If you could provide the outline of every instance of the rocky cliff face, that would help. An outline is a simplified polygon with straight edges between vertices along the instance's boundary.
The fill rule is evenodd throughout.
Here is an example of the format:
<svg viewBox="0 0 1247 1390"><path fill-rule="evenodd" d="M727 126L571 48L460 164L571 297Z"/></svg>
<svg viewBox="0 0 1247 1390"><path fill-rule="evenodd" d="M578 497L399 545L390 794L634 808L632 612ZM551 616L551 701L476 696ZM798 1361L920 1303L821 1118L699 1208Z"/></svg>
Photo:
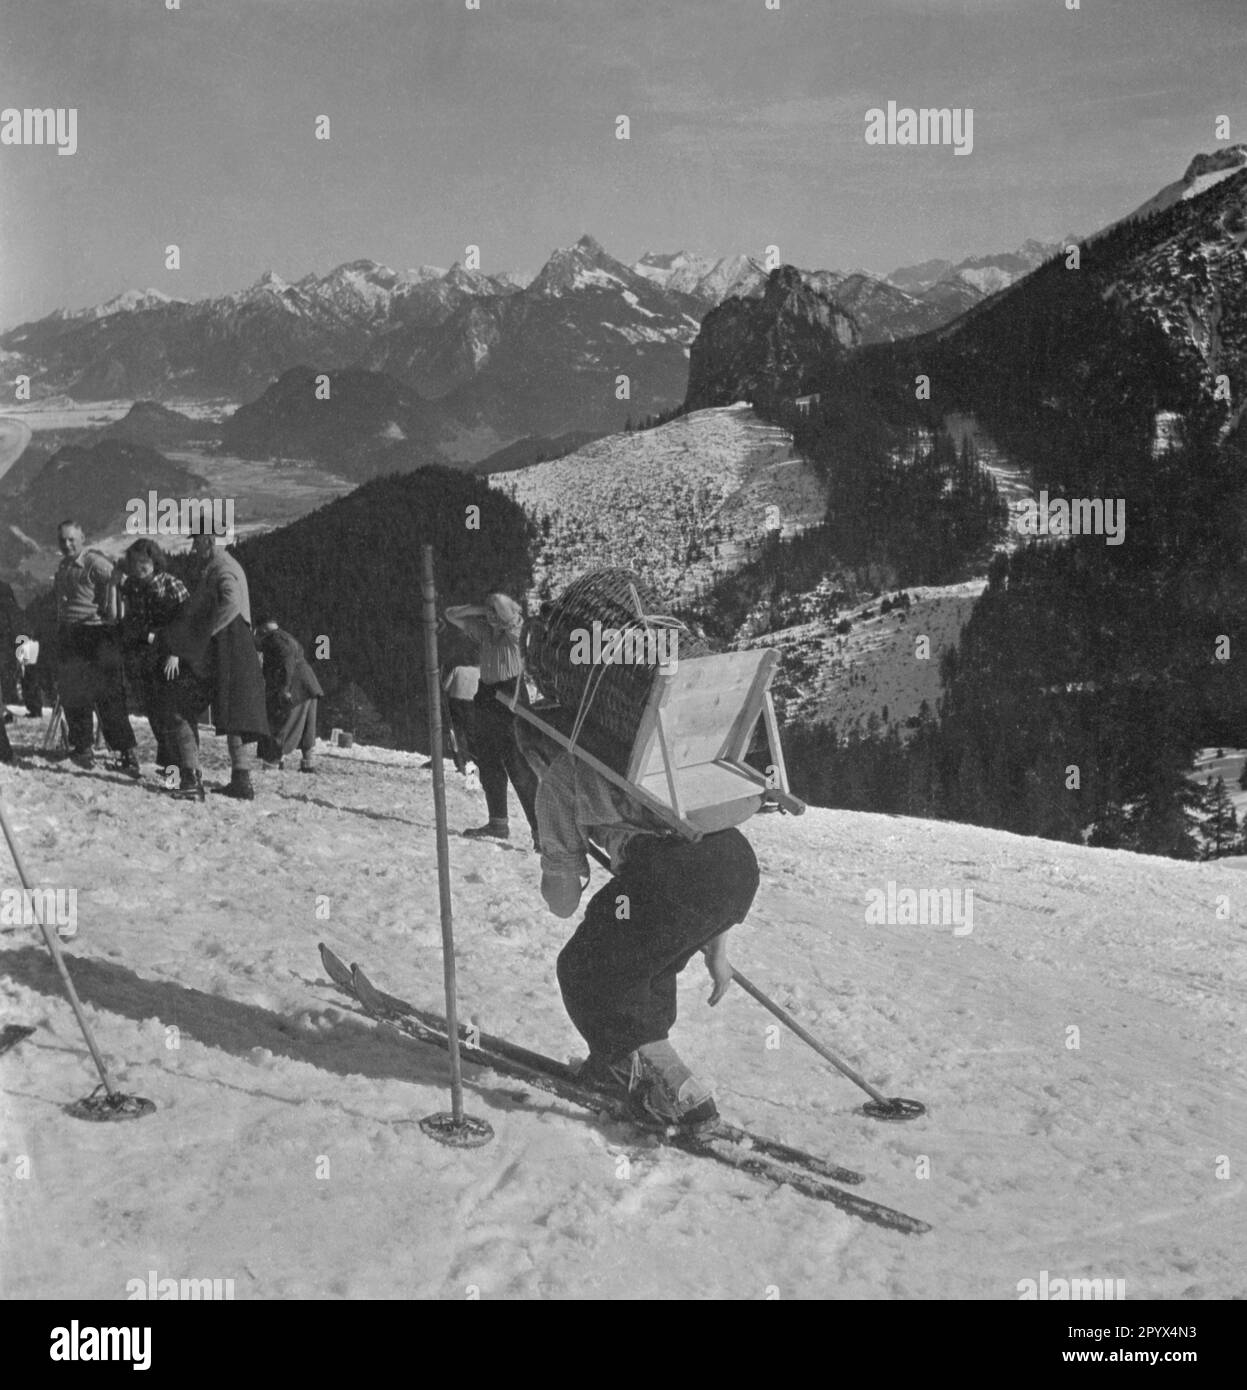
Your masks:
<svg viewBox="0 0 1247 1390"><path fill-rule="evenodd" d="M770 396L798 396L809 390L827 364L859 344L862 335L854 318L792 266L785 265L771 272L761 298L727 300L707 315L691 350L687 408L693 410Z"/></svg>

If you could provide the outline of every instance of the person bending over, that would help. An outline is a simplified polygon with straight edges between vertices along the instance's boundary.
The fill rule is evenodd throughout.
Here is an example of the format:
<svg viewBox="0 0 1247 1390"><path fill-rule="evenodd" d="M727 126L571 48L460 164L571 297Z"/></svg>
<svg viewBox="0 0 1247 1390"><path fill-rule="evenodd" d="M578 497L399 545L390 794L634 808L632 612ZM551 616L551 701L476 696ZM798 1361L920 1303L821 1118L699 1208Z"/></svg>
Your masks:
<svg viewBox="0 0 1247 1390"><path fill-rule="evenodd" d="M733 971L727 956L727 931L747 917L759 884L758 864L749 841L736 827L686 840L619 788L520 719L519 744L539 778L536 811L542 849L541 893L549 909L562 919L576 915L589 876L588 849L594 843L609 855L613 877L590 899L579 926L558 956L557 974L567 1014L590 1048L579 1078L601 1090L627 1095L631 1110L641 1118L692 1127L709 1122L719 1114L710 1089L695 1077L667 1038L677 1019L677 977L697 952L702 952L713 983L709 1002L716 1005L728 989Z"/></svg>

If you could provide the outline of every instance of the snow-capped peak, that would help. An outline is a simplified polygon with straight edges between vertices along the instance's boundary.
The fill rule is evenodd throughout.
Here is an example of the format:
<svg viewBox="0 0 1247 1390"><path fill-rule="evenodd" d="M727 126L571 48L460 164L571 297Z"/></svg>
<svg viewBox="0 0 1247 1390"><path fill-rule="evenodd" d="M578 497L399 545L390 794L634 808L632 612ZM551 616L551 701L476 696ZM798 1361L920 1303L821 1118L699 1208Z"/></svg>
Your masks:
<svg viewBox="0 0 1247 1390"><path fill-rule="evenodd" d="M151 287L144 289L136 288L121 292L104 303L74 311L63 311L58 316L64 319L96 320L121 312L131 312L156 308L168 304L186 302L181 300L176 300Z"/></svg>
<svg viewBox="0 0 1247 1390"><path fill-rule="evenodd" d="M1243 171L1247 166L1247 144L1238 143L1211 152L1196 155L1181 178L1166 186L1125 218L1111 224L1096 236L1101 235L1124 222L1143 219L1165 210L1179 202L1200 196L1218 183Z"/></svg>
<svg viewBox="0 0 1247 1390"><path fill-rule="evenodd" d="M645 252L633 267L638 273L649 276L651 272L663 272L682 268L694 263L707 267L711 264L706 258L693 255L683 249L674 253L659 253Z"/></svg>
<svg viewBox="0 0 1247 1390"><path fill-rule="evenodd" d="M663 288L685 293L695 293L697 284L713 269L714 262L711 258L691 253L683 249L674 253L658 253L646 252L632 267L633 271Z"/></svg>
<svg viewBox="0 0 1247 1390"><path fill-rule="evenodd" d="M635 273L670 291L685 294L715 305L728 296L754 293L765 282L766 272L759 262L743 253L715 259L682 250L675 253L658 253L646 252L632 268Z"/></svg>
<svg viewBox="0 0 1247 1390"><path fill-rule="evenodd" d="M540 294L558 295L568 291L590 288L615 289L628 288L633 278L628 268L612 258L592 236L584 234L574 246L555 250L529 287L529 291Z"/></svg>
<svg viewBox="0 0 1247 1390"><path fill-rule="evenodd" d="M449 286L475 293L486 292L492 287L490 277L483 272L465 267L460 261L455 261L443 277L443 282Z"/></svg>
<svg viewBox="0 0 1247 1390"><path fill-rule="evenodd" d="M248 297L258 293L270 293L279 294L294 287L270 269L266 269L253 285L243 292L243 297Z"/></svg>

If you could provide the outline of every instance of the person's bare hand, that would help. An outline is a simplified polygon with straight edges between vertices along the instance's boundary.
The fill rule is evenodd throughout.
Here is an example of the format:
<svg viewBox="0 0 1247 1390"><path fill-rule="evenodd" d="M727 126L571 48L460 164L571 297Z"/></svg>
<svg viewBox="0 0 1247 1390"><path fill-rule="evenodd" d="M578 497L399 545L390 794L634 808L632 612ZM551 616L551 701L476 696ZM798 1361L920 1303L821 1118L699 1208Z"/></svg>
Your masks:
<svg viewBox="0 0 1247 1390"><path fill-rule="evenodd" d="M558 917L567 918L573 915L577 910L583 889L582 882L578 874L555 874L545 870L542 875L541 888L543 897L551 911Z"/></svg>
<svg viewBox="0 0 1247 1390"><path fill-rule="evenodd" d="M179 658L175 655L169 655L165 661L163 671L166 680L173 680L179 675L180 667Z"/></svg>
<svg viewBox="0 0 1247 1390"><path fill-rule="evenodd" d="M712 979L713 987L708 1001L711 1006L715 1005L723 998L732 982L733 969L727 955L726 940L726 932L715 938L705 949L704 955L708 971Z"/></svg>

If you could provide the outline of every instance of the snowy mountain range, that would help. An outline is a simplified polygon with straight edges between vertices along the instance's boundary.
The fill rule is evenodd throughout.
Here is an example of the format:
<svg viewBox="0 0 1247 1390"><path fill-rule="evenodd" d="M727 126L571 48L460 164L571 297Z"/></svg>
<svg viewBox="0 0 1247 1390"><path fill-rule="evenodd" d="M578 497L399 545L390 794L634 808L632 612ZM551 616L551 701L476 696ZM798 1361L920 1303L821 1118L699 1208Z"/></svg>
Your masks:
<svg viewBox="0 0 1247 1390"><path fill-rule="evenodd" d="M1015 397L1020 420L1039 398L1074 415L1120 400L1124 375L1155 399L1154 409L1182 414L1196 408L1221 409L1227 433L1238 423L1245 403L1240 393L1225 394L1224 380L1240 381L1247 364L1247 144L1195 157L1182 177L1132 213L1082 241L1081 276L1072 279L1057 245L1031 241L1010 255L973 258L955 266L937 260L892 273L929 302L942 291L959 300L959 312L935 327L917 324L870 360L895 372L898 399L910 394L915 371L941 370L947 407L955 380L958 408L983 417ZM888 322L896 324L899 310L881 297L889 291L915 305L917 297L891 283L781 268L760 294L726 301L707 314L691 356L689 408L811 393L850 349L888 336L866 313L881 302ZM826 331L831 308L849 313L857 332ZM810 331L822 316L824 332Z"/></svg>
<svg viewBox="0 0 1247 1390"><path fill-rule="evenodd" d="M120 293L104 303L76 310L56 310L48 317L55 320L67 321L71 320L90 321L101 319L119 313L151 309L174 303L183 303L187 301L175 300L153 288L133 289Z"/></svg>
<svg viewBox="0 0 1247 1390"><path fill-rule="evenodd" d="M447 270L427 265L400 271L364 258L290 282L270 269L243 290L194 301L174 299L154 289L126 291L100 305L50 314L0 336L0 380L28 374L39 397L63 392L77 399L255 398L281 373L295 366L358 367L385 373L426 399L441 403L462 443L451 449L467 460L526 435L617 428L627 419L671 407L685 395L688 350L707 311L730 298L760 296L768 273L758 259L743 254L714 258L687 253L647 253L631 266L617 259L588 235L556 251L528 282L507 273L489 274L456 263ZM891 340L938 326L981 299L982 291L962 277L909 289L861 272L807 271L856 318L863 342ZM617 377L629 377L630 396L616 397Z"/></svg>
<svg viewBox="0 0 1247 1390"><path fill-rule="evenodd" d="M938 286L955 287L966 286L982 295L994 294L1028 274L1060 250L1062 246L1077 241L1077 237L1071 234L1059 242L1051 243L1029 238L1016 251L971 257L956 263L942 259L933 259L911 266L897 268L886 277L888 282L913 294L923 294Z"/></svg>
<svg viewBox="0 0 1247 1390"><path fill-rule="evenodd" d="M629 266L588 235L555 251L527 283L508 273L487 274L464 265L397 270L364 258L289 282L270 270L245 289L196 301L174 300L154 289L130 290L92 308L55 312L0 336L0 386L29 375L37 398L62 392L78 400L255 399L292 368L360 369L383 374L430 405L430 449L448 460L471 463L526 436L549 438L572 431L603 433L679 404L688 393L690 351L707 315L725 304L755 302L764 296L768 269L754 256L648 251ZM884 278L863 271L801 270L804 285L833 302L854 326L845 341L869 345L907 339L944 327L1017 283L1056 253L1060 244L1029 239L1014 251L900 267ZM1196 198L1243 168L1247 147L1235 146L1196 159L1183 177L1138 209L1136 218Z"/></svg>

